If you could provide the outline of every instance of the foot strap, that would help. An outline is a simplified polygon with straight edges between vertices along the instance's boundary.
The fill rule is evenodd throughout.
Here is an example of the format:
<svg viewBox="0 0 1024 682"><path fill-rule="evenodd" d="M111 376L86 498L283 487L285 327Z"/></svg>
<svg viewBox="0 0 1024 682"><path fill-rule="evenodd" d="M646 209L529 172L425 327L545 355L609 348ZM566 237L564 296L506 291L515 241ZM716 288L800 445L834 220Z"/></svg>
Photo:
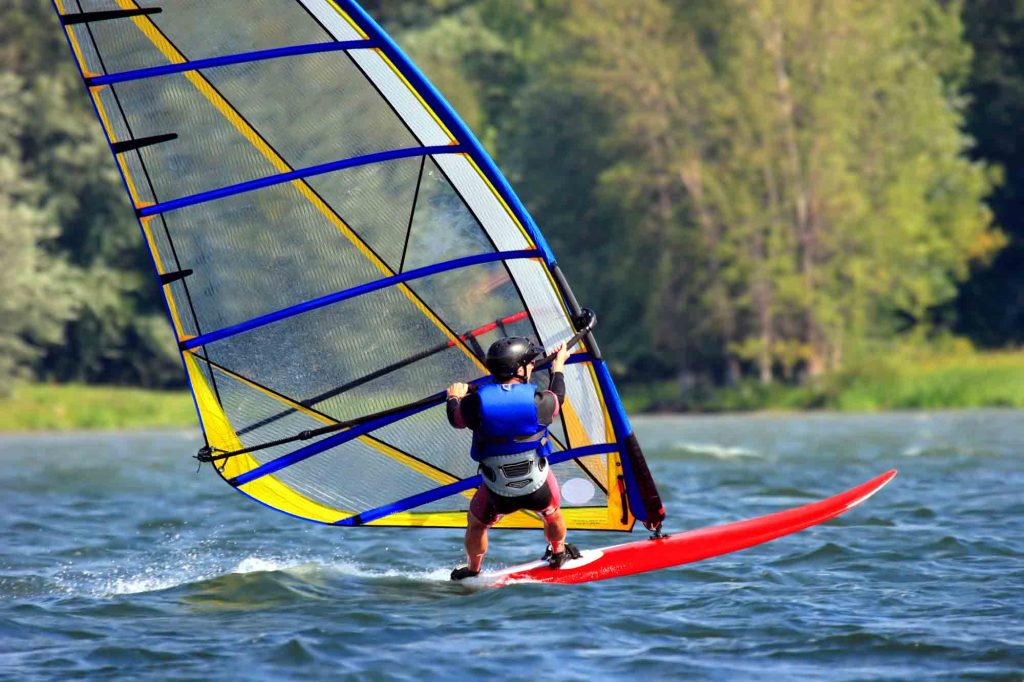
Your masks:
<svg viewBox="0 0 1024 682"><path fill-rule="evenodd" d="M457 581L472 577L479 575L479 571L472 570L467 566L462 566L453 570L450 575L450 580Z"/></svg>
<svg viewBox="0 0 1024 682"><path fill-rule="evenodd" d="M582 555L575 545L565 542L563 551L558 553L552 553L550 547L544 558L548 559L549 567L553 569L561 568L567 561L581 558Z"/></svg>

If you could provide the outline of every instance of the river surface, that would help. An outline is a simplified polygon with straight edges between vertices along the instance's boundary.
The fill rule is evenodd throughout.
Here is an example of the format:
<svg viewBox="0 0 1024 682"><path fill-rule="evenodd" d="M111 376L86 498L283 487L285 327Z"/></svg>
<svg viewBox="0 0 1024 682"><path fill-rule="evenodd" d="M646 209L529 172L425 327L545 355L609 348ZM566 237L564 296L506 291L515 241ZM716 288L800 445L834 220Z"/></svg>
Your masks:
<svg viewBox="0 0 1024 682"><path fill-rule="evenodd" d="M1022 680L1024 669L1024 413L1009 411L864 415L656 417L634 420L670 515L669 531L705 526L785 509L839 492L892 467L901 475L863 506L832 522L749 550L670 570L573 587L534 585L472 591L446 580L461 556L461 532L441 530L338 529L304 523L265 509L225 486L207 467L195 474L196 432L0 436L0 679L280 680L285 679L552 679L865 680ZM489 566L520 563L544 549L540 532L493 532ZM575 533L577 545L595 547L623 541L622 534Z"/></svg>

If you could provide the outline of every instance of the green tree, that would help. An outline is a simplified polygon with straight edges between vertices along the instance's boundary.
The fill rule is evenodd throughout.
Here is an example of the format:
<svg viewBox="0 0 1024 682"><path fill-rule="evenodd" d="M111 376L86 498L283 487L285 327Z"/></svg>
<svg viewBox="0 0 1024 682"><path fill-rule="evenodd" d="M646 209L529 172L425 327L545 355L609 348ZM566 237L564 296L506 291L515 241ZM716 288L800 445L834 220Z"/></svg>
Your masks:
<svg viewBox="0 0 1024 682"><path fill-rule="evenodd" d="M751 0L699 4L650 0L626 4L582 0L566 3L548 31L535 31L530 94L586 132L571 136L573 153L598 162L601 170L581 173L591 190L573 181L567 163L551 155L551 130L535 108L527 107L516 140L537 150L530 159L543 207L560 203L594 219L571 228L573 217L553 213L578 242L599 241L613 254L598 278L617 287L612 300L627 300L617 320L677 369L717 367L722 375L736 377L741 363L753 365L764 382L800 367L812 375L838 367L846 351L892 335L901 321L924 327L930 310L952 297L970 261L988 256L1001 242L981 201L991 184L984 166L966 159L959 97L968 52L960 36L957 5L944 7L927 0L906 3L862 2L806 3Z"/></svg>
<svg viewBox="0 0 1024 682"><path fill-rule="evenodd" d="M26 377L31 362L39 356L41 346L61 341L65 322L73 317L78 298L76 290L77 277L67 262L53 251L53 241L59 235L53 203L48 200L45 183L27 177L20 158L19 134L30 124L25 105L27 94L20 79L12 73L0 73L0 291L4 292L0 300L0 394L9 391L11 377Z"/></svg>
<svg viewBox="0 0 1024 682"><path fill-rule="evenodd" d="M973 156L1002 166L1005 177L1004 182L994 190L988 201L999 223L1006 231L1009 243L990 264L981 263L962 290L956 306L959 330L984 345L1024 344L1024 127L1021 123L1024 119L1024 0L973 0L963 5L964 32L972 48L973 56L967 90L970 100L967 112L967 128L976 142L971 151Z"/></svg>
<svg viewBox="0 0 1024 682"><path fill-rule="evenodd" d="M77 73L50 3L44 0L17 0L5 10L0 32L1 73L18 76L8 86L16 90L6 106L16 108L21 125L7 129L10 157L17 160L17 177L40 192L55 230L48 248L70 264L82 286L64 293L72 298L65 302L77 313L68 322L58 345L54 335L36 335L27 341L36 349L35 373L39 378L153 385L181 384L183 379L177 354L148 258L117 171Z"/></svg>

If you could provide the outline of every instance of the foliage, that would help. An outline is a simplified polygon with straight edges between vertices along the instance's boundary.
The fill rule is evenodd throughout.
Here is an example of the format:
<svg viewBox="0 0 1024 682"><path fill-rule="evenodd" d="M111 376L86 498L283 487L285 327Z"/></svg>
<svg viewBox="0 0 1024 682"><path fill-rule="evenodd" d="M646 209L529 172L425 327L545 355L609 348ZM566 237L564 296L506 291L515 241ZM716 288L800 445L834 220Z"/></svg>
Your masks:
<svg viewBox="0 0 1024 682"><path fill-rule="evenodd" d="M25 373L27 364L41 353L41 346L61 340L64 322L75 314L76 281L67 262L53 251L52 242L60 233L55 221L55 206L47 197L45 183L26 172L17 140L29 123L23 114L30 99L19 77L4 71L0 76L0 227L0 317L0 392L5 392L11 378Z"/></svg>
<svg viewBox="0 0 1024 682"><path fill-rule="evenodd" d="M890 348L885 355L851 361L846 368L800 385L776 383L768 385L749 379L728 387L681 385L675 381L624 386L623 399L631 411L659 411L682 410L708 412L827 409L847 412L910 409L1003 407L1024 408L1024 353L1019 351L977 352L962 341L926 349L919 343Z"/></svg>
<svg viewBox="0 0 1024 682"><path fill-rule="evenodd" d="M35 219L46 225L35 229L45 247L36 265L17 268L24 286L37 290L35 302L8 299L19 328L7 323L0 332L31 353L0 352L0 378L5 374L2 367L13 365L47 379L139 384L153 386L183 384L181 368L148 260L117 171L69 55L50 3L42 0L18 0L4 10L4 21L0 23L0 82L4 83L0 159L5 202L13 201L24 220L30 203L38 210ZM18 223L5 219L0 224L0 242L15 239ZM40 327L42 318L52 321L44 334ZM16 174L16 181L7 182L9 174Z"/></svg>
<svg viewBox="0 0 1024 682"><path fill-rule="evenodd" d="M545 219L545 206L572 202L570 212L554 212L548 229L581 238L580 216L592 216L584 233L613 257L587 280L606 300L620 302L612 323L632 327L626 357L632 365L650 353L678 372L708 372L733 382L749 367L765 382L801 371L813 377L841 365L843 355L862 342L891 335L901 326L928 324L928 311L952 298L971 261L989 257L1002 243L981 200L991 185L984 165L965 159L957 86L962 82L968 52L959 37L958 9L932 3L840 2L823 4L748 2L678 5L661 0L626 3L581 0L567 3L553 30L536 32L532 99L580 121L583 133L572 138L574 153L596 160L586 188L571 184L575 167L529 159L539 193L535 209ZM521 146L548 121L533 119L513 127ZM564 199L579 192L580 203Z"/></svg>
<svg viewBox="0 0 1024 682"><path fill-rule="evenodd" d="M194 427L198 424L196 414L190 395L183 391L157 391L118 387L87 386L78 384L16 384L11 395L0 399L0 431L70 430L93 429L119 430L124 429Z"/></svg>
<svg viewBox="0 0 1024 682"><path fill-rule="evenodd" d="M973 59L966 93L970 102L967 112L967 130L975 141L971 155L1001 165L1005 179L987 200L1010 242L991 262L978 267L961 291L956 307L957 331L988 347L1024 343L1024 126L1020 125L1024 118L1024 0L972 0L964 5L965 36L972 46Z"/></svg>

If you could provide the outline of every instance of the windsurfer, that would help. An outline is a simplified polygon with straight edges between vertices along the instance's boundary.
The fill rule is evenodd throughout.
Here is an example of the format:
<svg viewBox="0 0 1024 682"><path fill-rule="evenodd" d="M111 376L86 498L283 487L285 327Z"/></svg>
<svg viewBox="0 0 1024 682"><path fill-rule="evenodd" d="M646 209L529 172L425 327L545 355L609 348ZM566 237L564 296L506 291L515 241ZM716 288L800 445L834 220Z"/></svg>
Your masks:
<svg viewBox="0 0 1024 682"><path fill-rule="evenodd" d="M569 559L580 556L575 547L565 542L566 526L560 508L559 485L546 459L551 451L547 430L561 410L565 397L563 369L570 352L564 345L557 346L548 389L541 391L530 383L534 360L545 352L525 337L508 337L491 344L484 362L495 380L471 393L466 383L454 383L447 389L447 417L453 428L471 428L474 434L471 457L479 463L483 482L471 501L465 540L468 565L457 568L450 575L454 581L478 575L488 544L486 531L505 515L522 510L538 512L543 520L545 536L550 545L547 557L552 568L559 568Z"/></svg>

